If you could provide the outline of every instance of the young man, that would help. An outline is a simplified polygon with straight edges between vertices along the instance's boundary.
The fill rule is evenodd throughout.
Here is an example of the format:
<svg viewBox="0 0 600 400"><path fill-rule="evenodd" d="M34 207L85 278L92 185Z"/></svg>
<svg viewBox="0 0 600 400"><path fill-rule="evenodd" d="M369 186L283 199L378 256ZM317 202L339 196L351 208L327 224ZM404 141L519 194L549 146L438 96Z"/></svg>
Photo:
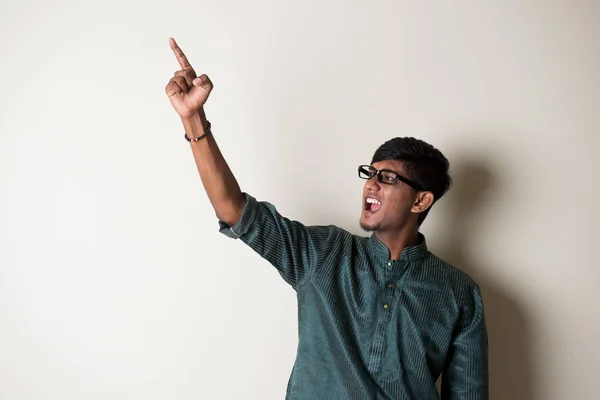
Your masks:
<svg viewBox="0 0 600 400"><path fill-rule="evenodd" d="M358 167L359 177L366 179L363 194L363 208L359 225L373 234L369 237L358 237L336 226L306 226L281 216L273 205L259 201L242 191L218 148L203 109L213 86L206 75L197 76L184 54L174 40L169 41L181 67L164 89L181 119L202 181L225 235L240 239L277 268L282 277L298 292L299 341L297 356L288 385L286 399L318 400L323 399L405 399L418 400L439 399L435 382L442 375L442 399L461 399L482 400L488 398L487 338L482 301L478 285L465 274L436 257L427 250L425 239L418 229L430 208L449 189L448 161L437 149L422 141L412 138L395 138L383 144L375 153L371 164Z"/></svg>

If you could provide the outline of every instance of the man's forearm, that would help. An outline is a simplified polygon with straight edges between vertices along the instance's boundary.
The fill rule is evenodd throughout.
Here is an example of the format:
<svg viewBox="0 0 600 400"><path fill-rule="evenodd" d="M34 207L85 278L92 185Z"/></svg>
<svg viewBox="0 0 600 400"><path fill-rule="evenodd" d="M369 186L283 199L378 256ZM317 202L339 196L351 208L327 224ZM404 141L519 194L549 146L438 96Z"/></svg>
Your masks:
<svg viewBox="0 0 600 400"><path fill-rule="evenodd" d="M223 156L212 134L210 134L197 142L191 142L194 159L204 187L218 218L229 225L235 225L240 218L245 204L245 200L238 183ZM203 112L189 119L182 119L185 131L190 139L204 134L207 123Z"/></svg>

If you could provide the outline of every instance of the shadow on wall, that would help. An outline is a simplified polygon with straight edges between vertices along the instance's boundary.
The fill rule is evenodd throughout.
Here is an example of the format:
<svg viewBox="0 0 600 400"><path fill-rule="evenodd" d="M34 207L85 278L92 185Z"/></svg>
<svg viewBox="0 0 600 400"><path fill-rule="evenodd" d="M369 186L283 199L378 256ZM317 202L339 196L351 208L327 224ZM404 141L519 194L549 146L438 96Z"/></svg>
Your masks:
<svg viewBox="0 0 600 400"><path fill-rule="evenodd" d="M535 384L533 380L530 327L528 323L529 319L525 309L511 298L510 292L493 281L487 266L470 257L469 247L474 241L473 223L490 211L485 209L483 199L491 191L497 192L502 182L498 181L490 165L486 164L481 154L471 158L469 154L461 154L460 158L451 164L454 186L443 201L445 202L443 214L436 214L443 219L448 230L440 244L434 251L438 256L466 272L478 282L481 288L485 309L489 341L490 398L494 400L537 400L535 396Z"/></svg>

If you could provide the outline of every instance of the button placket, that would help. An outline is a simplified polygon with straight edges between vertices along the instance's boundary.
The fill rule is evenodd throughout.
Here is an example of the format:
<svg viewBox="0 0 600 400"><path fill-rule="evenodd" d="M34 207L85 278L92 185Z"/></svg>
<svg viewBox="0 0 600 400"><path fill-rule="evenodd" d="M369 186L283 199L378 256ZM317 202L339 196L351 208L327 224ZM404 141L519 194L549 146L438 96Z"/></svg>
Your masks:
<svg viewBox="0 0 600 400"><path fill-rule="evenodd" d="M381 307L376 325L368 364L368 369L374 373L380 370L388 346L386 333L389 328L389 324L392 317L392 311L391 306L393 303L392 291L388 289L389 280L393 279L394 273L393 269L394 265L393 260L388 260L384 268L383 281L384 289L380 292L381 294L378 307Z"/></svg>
<svg viewBox="0 0 600 400"><path fill-rule="evenodd" d="M389 282L385 285L387 289L392 289L393 285L390 281L395 274L394 273L393 268L394 264L393 260L389 260L387 263L386 280ZM384 303L383 308L387 311L389 310L392 303L393 298L391 290L384 290Z"/></svg>
<svg viewBox="0 0 600 400"><path fill-rule="evenodd" d="M403 275L405 274L407 266L404 261L396 260L388 260L386 264L385 278L384 283L382 305L388 305L384 307L388 312L392 307L395 303L395 300L398 294L399 285Z"/></svg>

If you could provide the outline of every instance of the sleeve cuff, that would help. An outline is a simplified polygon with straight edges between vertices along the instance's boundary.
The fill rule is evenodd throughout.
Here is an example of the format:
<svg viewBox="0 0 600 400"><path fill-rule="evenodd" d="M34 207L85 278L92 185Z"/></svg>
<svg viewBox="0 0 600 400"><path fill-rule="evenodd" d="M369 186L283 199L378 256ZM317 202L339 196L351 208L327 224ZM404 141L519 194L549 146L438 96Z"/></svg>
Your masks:
<svg viewBox="0 0 600 400"><path fill-rule="evenodd" d="M240 219L233 227L219 219L219 232L230 238L237 239L247 233L256 217L258 209L258 203L256 199L250 195L244 192L243 194L246 200L246 202Z"/></svg>

